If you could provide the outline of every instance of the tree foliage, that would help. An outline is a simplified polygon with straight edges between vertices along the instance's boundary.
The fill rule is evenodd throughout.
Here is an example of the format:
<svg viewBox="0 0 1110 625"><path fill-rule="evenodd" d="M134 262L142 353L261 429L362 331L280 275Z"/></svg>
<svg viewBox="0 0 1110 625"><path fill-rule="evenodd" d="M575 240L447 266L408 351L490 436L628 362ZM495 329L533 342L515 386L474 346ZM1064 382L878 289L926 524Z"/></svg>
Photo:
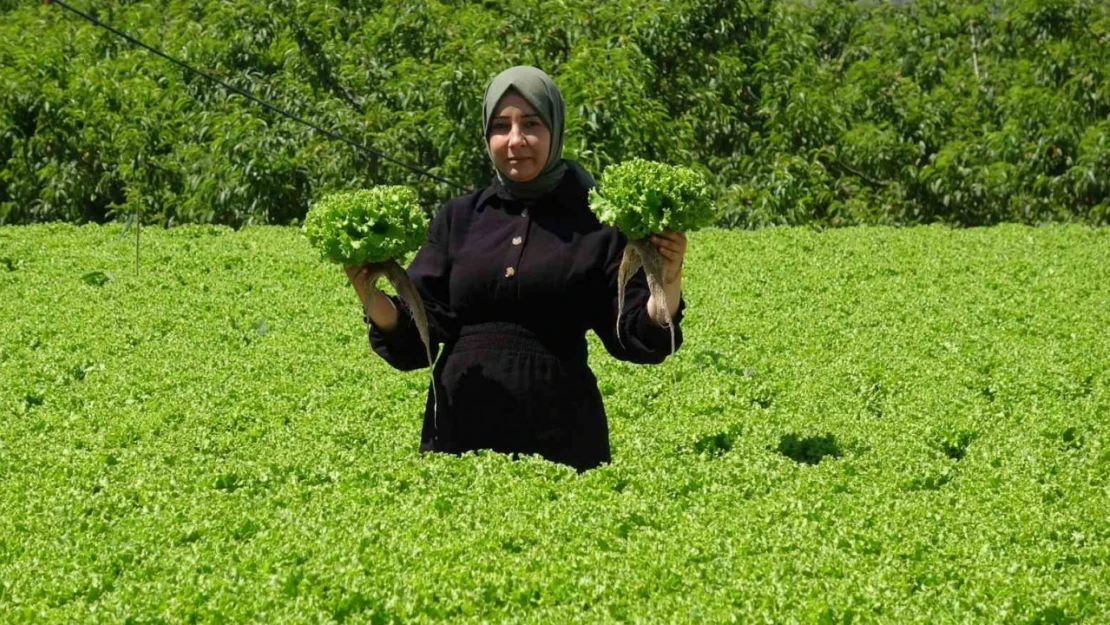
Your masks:
<svg viewBox="0 0 1110 625"><path fill-rule="evenodd" d="M157 47L328 128L469 186L484 185L490 173L479 124L482 88L490 77L514 63L536 64L554 76L568 99L567 156L581 160L596 176L615 163L637 157L698 168L707 176L724 225L906 223L941 221L968 226L1001 222L1110 221L1110 82L1110 4L1096 0L921 0L905 3L834 0L624 0L599 4L582 0L504 3L439 0L319 3L291 0L246 4L220 0L165 0L155 3L90 0L83 7ZM33 2L0 2L0 224L48 220L105 221L135 212L147 223L300 223L312 201L331 191L385 184L412 185L429 209L458 190L355 152L216 87L60 10Z"/></svg>

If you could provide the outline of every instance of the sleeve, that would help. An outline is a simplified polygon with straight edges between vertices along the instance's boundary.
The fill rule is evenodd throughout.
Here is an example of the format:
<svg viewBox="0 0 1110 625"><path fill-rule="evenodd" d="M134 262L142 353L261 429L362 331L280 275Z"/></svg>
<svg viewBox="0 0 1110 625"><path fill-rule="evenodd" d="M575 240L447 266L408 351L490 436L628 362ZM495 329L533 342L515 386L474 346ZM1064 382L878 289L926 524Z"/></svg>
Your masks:
<svg viewBox="0 0 1110 625"><path fill-rule="evenodd" d="M626 243L626 237L617 231L604 255L604 275L605 293L598 297L599 305L593 319L592 328L612 356L620 360L641 364L658 364L671 354L671 335L669 330L652 319L647 312L647 305L650 295L645 274L642 268L635 273L625 289L625 300L620 322L620 337L618 341L616 330L618 301L617 296L617 276ZM684 315L685 301L680 297L677 313L672 320L674 331L674 347L676 351L682 345L683 337L680 323Z"/></svg>
<svg viewBox="0 0 1110 625"><path fill-rule="evenodd" d="M450 307L449 289L450 267L447 245L449 227L447 206L437 214L430 225L425 242L406 271L423 301L428 319L432 358L436 359L440 345L454 339L458 331L456 317ZM404 371L419 369L428 366L427 355L411 312L397 296L389 296L398 310L398 325L388 333L370 323L368 334L371 349L396 369Z"/></svg>

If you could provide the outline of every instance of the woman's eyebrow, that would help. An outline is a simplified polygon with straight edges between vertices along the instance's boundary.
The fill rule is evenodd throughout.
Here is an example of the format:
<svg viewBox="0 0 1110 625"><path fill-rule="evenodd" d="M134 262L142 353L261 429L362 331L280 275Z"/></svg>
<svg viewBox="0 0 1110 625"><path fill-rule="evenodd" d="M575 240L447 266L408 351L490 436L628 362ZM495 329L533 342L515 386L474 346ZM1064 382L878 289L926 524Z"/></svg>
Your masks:
<svg viewBox="0 0 1110 625"><path fill-rule="evenodd" d="M493 118L495 121L500 120L509 120L512 118L509 116L497 116ZM541 117L537 114L526 114L521 117L528 118L538 118Z"/></svg>

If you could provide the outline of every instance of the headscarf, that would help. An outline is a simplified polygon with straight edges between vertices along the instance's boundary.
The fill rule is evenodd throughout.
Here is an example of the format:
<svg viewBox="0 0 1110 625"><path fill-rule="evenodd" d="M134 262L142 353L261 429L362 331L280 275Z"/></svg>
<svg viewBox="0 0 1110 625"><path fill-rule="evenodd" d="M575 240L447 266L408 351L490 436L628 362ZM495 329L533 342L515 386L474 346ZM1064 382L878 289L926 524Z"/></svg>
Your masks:
<svg viewBox="0 0 1110 625"><path fill-rule="evenodd" d="M540 69L530 66L516 66L499 73L485 89L483 111L483 133L486 140L487 153L493 163L493 156L488 143L490 125L500 100L511 90L516 91L531 105L551 134L550 148L545 166L535 178L523 182L515 181L507 177L494 167L501 187L511 199L534 200L551 191L559 185L567 171L571 171L582 185L587 188L594 187L595 181L577 162L562 158L565 111L565 104L561 94L551 78Z"/></svg>

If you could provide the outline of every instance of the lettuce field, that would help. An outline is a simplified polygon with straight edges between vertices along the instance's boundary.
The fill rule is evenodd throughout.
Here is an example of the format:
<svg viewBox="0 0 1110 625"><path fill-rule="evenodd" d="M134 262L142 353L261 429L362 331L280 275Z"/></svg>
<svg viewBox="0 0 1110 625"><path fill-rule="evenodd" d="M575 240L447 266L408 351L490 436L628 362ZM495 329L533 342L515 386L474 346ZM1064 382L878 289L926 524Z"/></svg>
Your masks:
<svg viewBox="0 0 1110 625"><path fill-rule="evenodd" d="M531 457L419 455L417 448L428 373L394 371L370 352L357 298L339 269L321 262L296 228L193 226L143 232L140 274L135 276L133 238L116 226L48 224L0 228L0 622L493 622L1106 623L1110 612L1110 230L1077 226L812 230L799 228L693 233L687 260L685 345L662 366L641 368L612 360L591 337L591 358L610 416L614 463L584 474Z"/></svg>

